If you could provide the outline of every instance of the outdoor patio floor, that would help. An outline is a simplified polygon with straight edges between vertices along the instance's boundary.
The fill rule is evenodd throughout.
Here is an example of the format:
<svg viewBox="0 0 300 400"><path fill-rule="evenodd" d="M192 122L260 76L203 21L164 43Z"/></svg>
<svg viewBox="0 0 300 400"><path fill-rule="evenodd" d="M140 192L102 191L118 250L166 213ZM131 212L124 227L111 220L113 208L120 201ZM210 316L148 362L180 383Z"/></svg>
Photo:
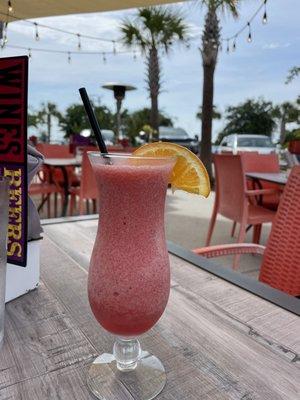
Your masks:
<svg viewBox="0 0 300 400"><path fill-rule="evenodd" d="M178 191L173 194L168 190L167 200L166 221L166 230L167 238L187 249L193 249L197 247L204 247L214 201L214 193L211 193L208 199L198 196ZM236 242L239 226L237 226L235 237L230 237L232 222L220 216L218 216L213 235L211 244L219 244L232 243ZM261 256L243 255L241 259L239 271L254 277L258 276L261 260ZM232 262L232 257L217 257L214 262L226 267L231 268ZM260 244L265 245L270 232L271 224L264 224ZM246 242L251 242L252 238L252 229L247 233Z"/></svg>

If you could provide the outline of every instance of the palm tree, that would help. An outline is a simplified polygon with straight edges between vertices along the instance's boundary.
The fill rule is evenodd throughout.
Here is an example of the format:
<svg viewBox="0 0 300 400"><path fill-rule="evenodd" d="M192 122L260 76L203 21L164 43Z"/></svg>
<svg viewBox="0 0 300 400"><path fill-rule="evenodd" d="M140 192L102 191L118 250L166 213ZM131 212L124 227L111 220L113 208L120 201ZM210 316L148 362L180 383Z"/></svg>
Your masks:
<svg viewBox="0 0 300 400"><path fill-rule="evenodd" d="M161 69L159 57L159 52L162 51L168 53L175 40L187 43L187 26L184 22L183 18L176 12L175 14L170 8L162 7L151 7L147 8L141 8L137 11L136 20L132 21L125 20L121 26L122 38L123 43L128 46L134 48L138 47L146 58L147 74L147 84L151 101L150 125L157 133L159 129L159 118L158 97L161 90Z"/></svg>
<svg viewBox="0 0 300 400"><path fill-rule="evenodd" d="M52 117L56 118L60 120L62 117L61 113L58 111L57 107L54 103L48 102L46 103L42 103L42 107L40 111L37 113L38 123L44 125L46 125L47 129L47 133L46 137L48 138L46 140L49 144L51 139L52 121Z"/></svg>
<svg viewBox="0 0 300 400"><path fill-rule="evenodd" d="M201 159L206 167L210 178L212 177L211 160L212 121L213 117L214 78L214 74L218 56L218 52L220 47L220 33L221 29L218 14L226 9L235 17L238 17L237 6L238 0L201 0L203 4L207 7L207 13L205 19L205 24L202 36L202 41L201 50L203 69L203 87L202 110L202 127L201 131L202 135L200 155L201 153Z"/></svg>

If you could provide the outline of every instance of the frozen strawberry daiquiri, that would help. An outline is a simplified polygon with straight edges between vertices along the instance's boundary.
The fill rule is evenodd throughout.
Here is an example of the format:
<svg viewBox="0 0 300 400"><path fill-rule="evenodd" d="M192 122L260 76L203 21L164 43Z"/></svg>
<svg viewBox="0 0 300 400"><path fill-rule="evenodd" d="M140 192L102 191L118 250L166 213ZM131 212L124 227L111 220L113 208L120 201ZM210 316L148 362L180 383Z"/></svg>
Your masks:
<svg viewBox="0 0 300 400"><path fill-rule="evenodd" d="M98 153L90 153L89 157L92 164L99 192L99 226L91 258L88 282L88 292L91 308L96 318L103 328L117 336L113 353L114 358L106 361L107 354L97 358L90 369L88 379L89 387L98 398L117 398L112 396L112 368L116 368L116 379L122 380L123 385L132 387L129 391L136 394L136 399L145 400L154 398L162 389L165 383L165 373L161 362L155 357L146 352L142 352L136 336L148 331L160 318L167 304L170 288L170 277L169 260L164 231L164 213L166 190L176 158L152 158L121 155L102 155Z"/></svg>

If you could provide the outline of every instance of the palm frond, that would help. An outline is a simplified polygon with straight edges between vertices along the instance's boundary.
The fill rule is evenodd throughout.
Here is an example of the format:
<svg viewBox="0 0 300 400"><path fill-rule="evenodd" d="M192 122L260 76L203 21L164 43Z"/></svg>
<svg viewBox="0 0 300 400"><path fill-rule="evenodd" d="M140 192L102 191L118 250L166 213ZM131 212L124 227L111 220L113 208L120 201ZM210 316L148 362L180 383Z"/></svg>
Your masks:
<svg viewBox="0 0 300 400"><path fill-rule="evenodd" d="M171 8L165 7L148 7L138 9L137 15L134 21L124 20L120 28L122 35L122 40L125 45L130 46L138 46L143 50L153 47L158 48L162 47L167 52L175 40L186 42L188 41L188 27L185 23L183 17L177 12L175 13Z"/></svg>
<svg viewBox="0 0 300 400"><path fill-rule="evenodd" d="M238 13L238 7L240 0L201 0L201 3L207 7L213 9L217 11L219 10L224 13L228 12L231 15L235 18L237 18L239 14Z"/></svg>

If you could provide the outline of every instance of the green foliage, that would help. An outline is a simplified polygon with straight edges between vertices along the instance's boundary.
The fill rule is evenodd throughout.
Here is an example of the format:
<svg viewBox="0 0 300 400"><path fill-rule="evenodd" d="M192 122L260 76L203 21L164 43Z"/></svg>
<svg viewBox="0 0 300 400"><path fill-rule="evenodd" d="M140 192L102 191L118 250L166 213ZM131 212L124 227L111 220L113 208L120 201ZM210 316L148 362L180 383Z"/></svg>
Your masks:
<svg viewBox="0 0 300 400"><path fill-rule="evenodd" d="M245 134L261 134L270 136L276 125L274 110L272 102L261 100L263 99L255 100L250 99L236 106L231 106L227 107L225 116L227 123L223 131L219 135L216 143L218 144L224 137L232 133Z"/></svg>
<svg viewBox="0 0 300 400"><path fill-rule="evenodd" d="M285 84L287 84L291 83L294 79L300 75L300 68L299 66L296 66L292 67L289 71L288 75L286 79Z"/></svg>
<svg viewBox="0 0 300 400"><path fill-rule="evenodd" d="M148 108L145 108L135 111L130 114L127 113L127 115L123 117L123 124L125 128L127 134L132 141L134 141L134 137L138 135L138 133L142 130L145 125L150 125L150 116L151 110ZM166 115L161 112L159 114L159 125L164 126L173 126L172 120Z"/></svg>
<svg viewBox="0 0 300 400"><path fill-rule="evenodd" d="M298 140L296 141L300 140L300 129L298 129L300 128L296 129L288 133L287 133L285 141L285 143L287 143L291 141Z"/></svg>
<svg viewBox="0 0 300 400"><path fill-rule="evenodd" d="M37 114L30 112L28 114L27 123L28 127L32 127L37 128L38 126L39 120Z"/></svg>
<svg viewBox="0 0 300 400"><path fill-rule="evenodd" d="M171 8L165 7L148 7L138 9L135 20L134 21L124 20L121 26L122 40L125 45L130 46L138 46L143 52L152 48L163 48L167 53L175 40L187 41L187 27L182 16L175 12Z"/></svg>
<svg viewBox="0 0 300 400"><path fill-rule="evenodd" d="M73 104L67 108L64 114L60 119L59 124L61 128L64 132L66 138L73 134L79 134L82 130L86 129L90 129L90 125L83 105L79 104ZM94 110L100 126L104 129L114 129L115 125L115 118L111 111L105 106L95 106Z"/></svg>
<svg viewBox="0 0 300 400"><path fill-rule="evenodd" d="M214 104L213 109L212 118L214 119L218 119L218 120L222 118L222 114L221 113ZM201 121L202 119L202 115L203 117L202 110L202 105L201 107L200 105L199 110L196 115L196 118L200 119Z"/></svg>

